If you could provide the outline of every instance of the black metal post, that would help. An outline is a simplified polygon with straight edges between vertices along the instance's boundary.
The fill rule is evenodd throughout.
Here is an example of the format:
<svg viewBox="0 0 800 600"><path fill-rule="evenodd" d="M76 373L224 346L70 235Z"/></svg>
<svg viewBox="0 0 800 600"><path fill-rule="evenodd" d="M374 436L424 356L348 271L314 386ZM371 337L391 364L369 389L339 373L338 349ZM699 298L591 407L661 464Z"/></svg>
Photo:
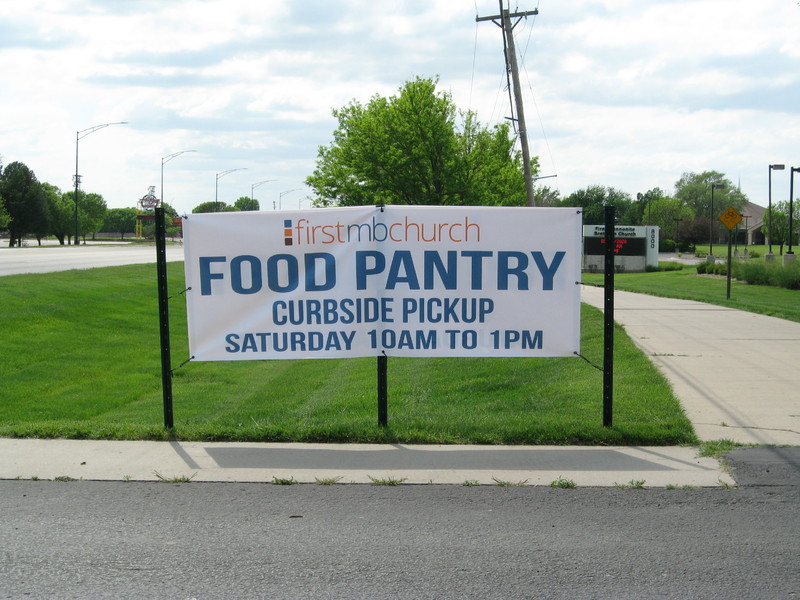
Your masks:
<svg viewBox="0 0 800 600"><path fill-rule="evenodd" d="M388 424L388 357L384 354L377 357L377 375L378 397L378 425L385 428Z"/></svg>
<svg viewBox="0 0 800 600"><path fill-rule="evenodd" d="M164 415L164 427L171 430L174 426L173 413L172 380L169 327L168 292L167 276L165 215L163 207L159 206L155 210L156 261L157 266L159 323L161 354L162 384Z"/></svg>
<svg viewBox="0 0 800 600"><path fill-rule="evenodd" d="M768 218L768 229L767 234L769 241L769 248L768 253L772 256L772 213L771 190L771 174L776 165L770 164L768 168L768 212L767 210ZM783 165L780 166L783 168Z"/></svg>
<svg viewBox="0 0 800 600"><path fill-rule="evenodd" d="M613 372L614 316L614 273L615 267L614 263L615 251L615 206L605 206L605 250L604 273L604 357L603 380L603 427L611 427L613 419Z"/></svg>
<svg viewBox="0 0 800 600"><path fill-rule="evenodd" d="M732 239L733 231L729 229L728 244L728 250L727 273L727 291L726 298L730 300L731 290L732 264Z"/></svg>
<svg viewBox="0 0 800 600"><path fill-rule="evenodd" d="M800 167L790 167L790 186L789 209L789 228L788 232L789 236L788 246L788 250L787 254L792 255L793 254L793 186L794 172L800 172Z"/></svg>

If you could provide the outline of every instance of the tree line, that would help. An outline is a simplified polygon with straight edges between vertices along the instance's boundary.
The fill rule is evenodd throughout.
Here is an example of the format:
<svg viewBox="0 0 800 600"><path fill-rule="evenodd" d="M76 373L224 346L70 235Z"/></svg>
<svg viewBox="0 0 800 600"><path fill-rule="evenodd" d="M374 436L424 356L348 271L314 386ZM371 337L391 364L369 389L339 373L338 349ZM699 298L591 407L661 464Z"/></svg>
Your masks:
<svg viewBox="0 0 800 600"><path fill-rule="evenodd" d="M34 172L22 162L13 162L4 167L0 162L0 230L6 230L9 235L9 247L21 246L25 237L34 237L40 245L43 238L55 237L62 246L75 243L76 214L75 191L62 192L58 187L46 182L39 182ZM143 216L153 215L153 211L142 211L135 208L108 208L102 195L78 190L77 202L78 236L85 242L87 237L93 237L100 232L119 235L121 239L137 231L137 221ZM194 208L193 212L212 212L236 210L259 210L258 201L247 197L241 197L231 206L225 203L205 202ZM176 235L180 228L171 223L179 216L177 211L165 202L163 206L167 220L167 235ZM144 220L142 230L143 237L152 237L154 226L151 220Z"/></svg>
<svg viewBox="0 0 800 600"><path fill-rule="evenodd" d="M21 162L13 162L6 166L0 165L0 228L8 229L10 246L21 246L24 237L33 236L40 242L44 237L55 236L61 244L72 242L75 234L75 191L62 193L58 187L46 182L40 183L31 169ZM97 231L104 220L107 210L106 202L100 194L88 193L79 190L77 203L79 222L78 235L83 238Z"/></svg>
<svg viewBox="0 0 800 600"><path fill-rule="evenodd" d="M365 104L355 100L332 112L338 123L331 143L318 149L315 169L305 182L314 191L313 204L318 207L387 204L525 206L526 198L521 153L515 146L517 138L508 122L484 127L473 111L459 111L448 93L437 90L438 78L418 78L405 82L392 97L374 96ZM536 206L582 207L584 224L603 224L605 205L615 205L618 223L626 225L658 225L663 236L684 250L698 243L723 239L724 229L717 217L730 206L741 212L749 200L723 173L711 170L698 173L686 172L677 181L672 195L657 187L636 195L608 186L592 185L562 197L559 191L546 186L535 187ZM63 192L49 183L39 183L31 170L17 161L0 170L0 229L8 229L12 246L21 242L23 236L55 236L62 244L69 243L74 232L75 192ZM138 211L134 208L108 209L101 195L78 191L79 234L83 239L98 232L133 233ZM788 242L788 202L777 202L772 209L772 243L781 244ZM232 206L224 202L205 202L193 208L193 213L259 209L258 201L243 195ZM534 178L540 173L538 161L534 156L531 167ZM766 214L762 231L767 234L770 222ZM165 205L169 217L178 217L173 208Z"/></svg>

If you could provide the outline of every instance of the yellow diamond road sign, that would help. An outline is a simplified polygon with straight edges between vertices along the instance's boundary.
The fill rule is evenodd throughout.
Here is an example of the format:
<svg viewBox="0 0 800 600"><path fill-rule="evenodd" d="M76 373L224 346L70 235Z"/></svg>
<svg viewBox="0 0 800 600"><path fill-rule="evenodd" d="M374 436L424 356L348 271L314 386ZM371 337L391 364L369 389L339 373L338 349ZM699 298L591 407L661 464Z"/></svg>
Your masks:
<svg viewBox="0 0 800 600"><path fill-rule="evenodd" d="M719 218L722 222L729 230L733 230L736 226L743 218L741 214L736 210L732 207L729 207Z"/></svg>

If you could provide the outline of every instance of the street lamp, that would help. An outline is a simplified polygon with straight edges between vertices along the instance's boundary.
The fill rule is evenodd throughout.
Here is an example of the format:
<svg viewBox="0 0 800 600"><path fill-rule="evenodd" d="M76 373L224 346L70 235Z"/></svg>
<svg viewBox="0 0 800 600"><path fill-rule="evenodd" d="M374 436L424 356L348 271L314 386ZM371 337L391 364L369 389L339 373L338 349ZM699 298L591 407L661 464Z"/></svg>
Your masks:
<svg viewBox="0 0 800 600"><path fill-rule="evenodd" d="M251 187L251 200L254 200L254 189L265 183L270 182L277 181L274 179L267 179L269 180L265 180L252 184Z"/></svg>
<svg viewBox="0 0 800 600"><path fill-rule="evenodd" d="M174 158L184 153L196 152L196 150L187 150L183 151L176 152L161 158L161 189L160 187L161 195L161 205L163 209L164 203L163 183L164 179L164 164L168 162Z"/></svg>
<svg viewBox="0 0 800 600"><path fill-rule="evenodd" d="M296 189L287 190L279 193L279 198L278 209L281 210L282 206L282 197L285 195L294 191L299 191L300 188L294 188Z"/></svg>
<svg viewBox="0 0 800 600"><path fill-rule="evenodd" d="M242 170L246 170L246 168L238 168L234 169L230 169L216 174L215 191L215 207L219 213L218 192L218 183L219 179L233 172Z"/></svg>
<svg viewBox="0 0 800 600"><path fill-rule="evenodd" d="M746 250L750 242L749 235L749 219L751 215L745 215L742 215L745 222L745 228L744 245ZM737 250L738 248L738 224L737 226Z"/></svg>
<svg viewBox="0 0 800 600"><path fill-rule="evenodd" d="M790 167L790 186L789 209L789 246L787 254L792 255L794 254L792 250L793 230L793 181L795 172L800 172L800 167Z"/></svg>
<svg viewBox="0 0 800 600"><path fill-rule="evenodd" d="M78 194L80 179L78 164L79 156L79 140L94 132L112 125L123 124L127 124L127 122L115 122L113 123L107 123L98 125L76 132L76 167L74 179L75 189L75 245L79 245L79 228L78 205Z"/></svg>
<svg viewBox="0 0 800 600"><path fill-rule="evenodd" d="M785 164L770 164L768 171L768 180L769 184L768 197L768 232L767 232L769 239L769 255L772 255L772 212L771 191L772 187L771 182L771 174L773 170L785 170Z"/></svg>
<svg viewBox="0 0 800 600"><path fill-rule="evenodd" d="M713 229L715 220L714 217L714 189L724 189L725 185L721 183L711 183L711 197L710 214L709 234L710 240L709 238L710 246L709 257L713 259Z"/></svg>
<svg viewBox="0 0 800 600"><path fill-rule="evenodd" d="M680 218L673 218L676 223L675 233L675 237L676 251L678 250L679 228L679 224L684 219Z"/></svg>

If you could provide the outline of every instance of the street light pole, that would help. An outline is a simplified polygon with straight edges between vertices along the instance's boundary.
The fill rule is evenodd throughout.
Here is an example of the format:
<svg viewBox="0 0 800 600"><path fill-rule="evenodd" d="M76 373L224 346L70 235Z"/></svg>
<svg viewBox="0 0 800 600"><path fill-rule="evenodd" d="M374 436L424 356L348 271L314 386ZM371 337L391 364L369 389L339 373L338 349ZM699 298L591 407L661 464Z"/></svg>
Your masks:
<svg viewBox="0 0 800 600"><path fill-rule="evenodd" d="M113 123L107 123L98 125L82 130L76 132L76 166L74 179L75 191L75 238L74 245L79 245L79 227L78 204L78 195L80 179L79 170L79 140L94 132L112 125L127 124L127 122L115 122Z"/></svg>
<svg viewBox="0 0 800 600"><path fill-rule="evenodd" d="M790 261L794 259L792 248L793 232L793 181L795 172L800 172L800 167L790 167L790 185L789 208L789 228L788 232L789 238L788 250L787 254L791 255Z"/></svg>
<svg viewBox="0 0 800 600"><path fill-rule="evenodd" d="M773 170L785 170L785 164L770 164L768 171L768 230L767 234L769 239L769 250L768 254L770 257L774 256L772 252L772 210L771 191L772 187L771 182L771 174Z"/></svg>
<svg viewBox="0 0 800 600"><path fill-rule="evenodd" d="M743 215L745 222L745 232L744 245L746 250L749 243L749 221L750 215ZM738 246L738 236L737 238L737 248ZM737 235L738 233L738 225L737 227Z"/></svg>
<svg viewBox="0 0 800 600"><path fill-rule="evenodd" d="M282 197L285 195L294 191L297 191L301 188L294 188L296 189L287 190L279 193L279 197L278 210L282 210Z"/></svg>
<svg viewBox="0 0 800 600"><path fill-rule="evenodd" d="M274 179L267 179L269 180L265 180L252 184L251 187L251 200L254 200L254 189L265 183L270 182L277 181Z"/></svg>
<svg viewBox="0 0 800 600"><path fill-rule="evenodd" d="M233 172L242 170L246 170L246 168L236 168L234 169L230 169L216 174L215 191L215 206L216 212L221 212L219 211L218 194L218 182L220 178L224 177L224 176Z"/></svg>
<svg viewBox="0 0 800 600"><path fill-rule="evenodd" d="M161 158L161 185L160 190L161 194L161 205L163 208L164 202L164 194L163 190L164 174L164 164L168 162L174 158L184 153L196 152L196 150L186 150L182 151L176 152Z"/></svg>

